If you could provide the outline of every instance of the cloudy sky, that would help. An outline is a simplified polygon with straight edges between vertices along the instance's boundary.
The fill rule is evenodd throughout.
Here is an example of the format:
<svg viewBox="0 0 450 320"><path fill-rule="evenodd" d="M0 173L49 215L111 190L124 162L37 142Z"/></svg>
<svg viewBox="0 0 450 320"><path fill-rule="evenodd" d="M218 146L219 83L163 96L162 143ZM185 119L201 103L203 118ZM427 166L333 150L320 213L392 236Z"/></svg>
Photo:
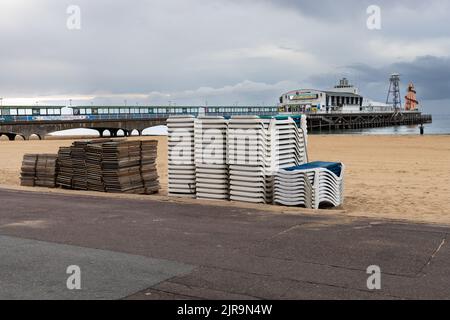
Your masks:
<svg viewBox="0 0 450 320"><path fill-rule="evenodd" d="M301 88L331 88L340 77L345 76L358 86L363 94L375 100L384 101L387 94L389 73L401 72L404 92L407 82L413 81L417 87L419 98L426 105L450 108L450 0L421 1L417 0L350 0L346 1L324 0L307 1L293 0L81 0L0 0L0 97L4 97L3 104L28 102L53 103L73 99L74 103L97 103L162 104L220 104L276 104L278 96L289 90ZM381 30L369 30L367 7L377 4L381 10ZM72 4L80 8L80 29L71 30L67 25L77 25L73 14L67 11Z"/></svg>

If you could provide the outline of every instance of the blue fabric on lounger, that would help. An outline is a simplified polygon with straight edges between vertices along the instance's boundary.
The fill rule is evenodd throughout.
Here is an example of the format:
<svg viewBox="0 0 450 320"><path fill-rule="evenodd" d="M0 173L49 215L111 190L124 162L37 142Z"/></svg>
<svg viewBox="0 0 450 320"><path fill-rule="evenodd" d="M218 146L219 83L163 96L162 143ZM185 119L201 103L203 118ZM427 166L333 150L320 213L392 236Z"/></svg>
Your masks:
<svg viewBox="0 0 450 320"><path fill-rule="evenodd" d="M283 170L290 171L305 170L310 169L323 168L327 169L332 172L337 176L339 177L341 173L342 167L341 163L332 162L328 162L316 161L317 162L313 162L307 163L299 166L291 167Z"/></svg>

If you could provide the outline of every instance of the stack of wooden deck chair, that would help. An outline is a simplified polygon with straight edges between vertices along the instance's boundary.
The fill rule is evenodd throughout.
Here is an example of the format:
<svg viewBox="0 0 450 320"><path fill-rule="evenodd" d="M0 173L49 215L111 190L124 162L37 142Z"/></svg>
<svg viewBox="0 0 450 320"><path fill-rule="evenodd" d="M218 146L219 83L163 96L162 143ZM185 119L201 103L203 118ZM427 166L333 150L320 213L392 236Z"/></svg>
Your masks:
<svg viewBox="0 0 450 320"><path fill-rule="evenodd" d="M71 147L71 156L73 173L72 184L72 188L76 190L88 190L87 177L86 152L86 148L89 143L88 141L75 141Z"/></svg>
<svg viewBox="0 0 450 320"><path fill-rule="evenodd" d="M45 187L52 188L56 187L56 180L58 169L58 154L39 154L37 158L36 165L36 173L35 186Z"/></svg>
<svg viewBox="0 0 450 320"><path fill-rule="evenodd" d="M58 154L60 167L57 179L58 185L66 188L104 192L151 194L158 192L160 188L156 165L157 151L157 141L133 141L105 139L74 142L71 147L61 147Z"/></svg>
<svg viewBox="0 0 450 320"><path fill-rule="evenodd" d="M58 152L58 156L59 170L57 177L57 184L64 188L71 189L73 186L73 178L74 174L71 154L72 147L60 147Z"/></svg>
<svg viewBox="0 0 450 320"><path fill-rule="evenodd" d="M321 206L338 206L342 204L344 200L344 171L345 167L343 163L323 162L313 162L280 170L275 174L274 193L274 203L289 206L302 206L317 209Z"/></svg>
<svg viewBox="0 0 450 320"><path fill-rule="evenodd" d="M21 182L21 186L26 186L33 187L35 186L36 172L36 167L38 155L36 154L25 154L23 158L21 169L21 174L20 178Z"/></svg>
<svg viewBox="0 0 450 320"><path fill-rule="evenodd" d="M208 117L204 116L195 120L195 164L196 186L196 198L201 199L212 199L229 200L229 173L227 161L227 121L222 117Z"/></svg>
<svg viewBox="0 0 450 320"><path fill-rule="evenodd" d="M195 198L196 194L196 176L194 156L194 116L172 116L167 120L168 132L168 192L170 196Z"/></svg>
<svg viewBox="0 0 450 320"><path fill-rule="evenodd" d="M140 141L124 141L122 142L108 142L102 144L102 152L103 156L102 161L102 172L106 192L129 193L138 193L142 194L145 190L140 171L141 157L141 150Z"/></svg>
<svg viewBox="0 0 450 320"><path fill-rule="evenodd" d="M21 186L35 186L53 188L56 186L56 179L58 171L58 154L25 154L23 160L21 170Z"/></svg>
<svg viewBox="0 0 450 320"><path fill-rule="evenodd" d="M156 164L157 154L158 141L154 140L155 141L141 141L141 156L140 171L143 182L145 194L153 194L159 191L160 187Z"/></svg>
<svg viewBox="0 0 450 320"><path fill-rule="evenodd" d="M86 154L87 179L87 189L89 190L102 192L106 191L105 186L103 179L102 167L103 155L103 149L101 143L88 143L85 150Z"/></svg>

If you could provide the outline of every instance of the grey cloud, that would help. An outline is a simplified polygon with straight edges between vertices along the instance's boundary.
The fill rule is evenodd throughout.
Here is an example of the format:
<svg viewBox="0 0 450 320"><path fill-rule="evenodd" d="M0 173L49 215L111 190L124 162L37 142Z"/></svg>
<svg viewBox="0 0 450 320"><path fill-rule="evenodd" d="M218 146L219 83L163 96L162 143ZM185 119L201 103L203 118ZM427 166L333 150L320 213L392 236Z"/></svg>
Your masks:
<svg viewBox="0 0 450 320"><path fill-rule="evenodd" d="M298 87L330 87L341 75L347 75L369 95L380 100L384 99L389 72L397 71L403 74L404 81L413 80L424 99L449 97L449 57L423 57L402 62L380 50L374 49L371 43L399 43L399 47L422 39L433 40L432 44L437 46L450 39L445 11L449 9L449 2L441 1L376 1L382 8L383 30L371 33L365 26L366 7L374 1L305 1L281 0L277 1L161 0L110 1L104 0L76 0L82 11L82 30L69 32L66 27L66 8L75 2L71 0L1 0L0 9L4 16L0 23L0 97L23 97L49 95L88 95L97 97L95 101L120 104L128 97L129 103L167 103L169 95L180 104L198 104L207 100L211 103L232 104L236 102L274 104L282 92Z"/></svg>
<svg viewBox="0 0 450 320"><path fill-rule="evenodd" d="M350 66L350 69L355 71L356 75L368 86L375 86L383 84L379 79L386 80L391 72L400 72L404 88L411 80L415 85L421 99L428 100L450 99L450 58L446 57L423 56L418 58L411 62L406 62L396 63L380 68L375 68L364 65L356 65Z"/></svg>
<svg viewBox="0 0 450 320"><path fill-rule="evenodd" d="M315 86L322 87L330 87L341 76L345 76L358 86L363 94L371 98L383 102L386 98L389 85L389 76L393 73L401 73L401 88L403 95L409 82L413 82L418 93L418 98L423 101L432 100L441 100L450 99L450 57L444 57L423 56L417 58L413 61L409 62L402 62L385 65L380 67L376 67L361 63L349 65L343 68L341 72L337 73L317 75L309 79Z"/></svg>

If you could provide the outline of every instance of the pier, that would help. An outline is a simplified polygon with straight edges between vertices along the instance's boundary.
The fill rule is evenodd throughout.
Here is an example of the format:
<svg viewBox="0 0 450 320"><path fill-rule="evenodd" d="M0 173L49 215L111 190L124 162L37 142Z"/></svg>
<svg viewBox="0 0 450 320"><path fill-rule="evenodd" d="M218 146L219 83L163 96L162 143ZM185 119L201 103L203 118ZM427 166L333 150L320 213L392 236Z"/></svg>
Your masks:
<svg viewBox="0 0 450 320"><path fill-rule="evenodd" d="M308 127L308 131L319 132L338 130L360 129L367 128L387 127L405 125L418 125L432 122L432 116L424 114L420 112L406 112L402 113L386 112L365 112L361 113L334 113L308 114L307 119Z"/></svg>
<svg viewBox="0 0 450 320"><path fill-rule="evenodd" d="M84 128L97 130L102 138L107 130L110 136L115 137L122 132L124 136L128 136L135 132L140 135L144 129L159 125L165 125L167 118L172 115L213 116L221 116L228 118L235 116L248 116L252 115L263 116L285 115L294 117L297 122L301 112L279 112L276 106L267 106L223 107L219 106L201 107L197 106L163 107L150 106L132 107L107 107L101 106L73 107L73 114L69 115L62 114L62 106L50 106L38 108L24 106L20 107L5 106L0 109L0 136L5 135L11 140L15 140L16 136L20 136L27 141L33 135L41 139L49 133L71 129ZM334 130L342 130L383 127L406 125L418 125L432 122L432 115L425 115L418 111L394 112L385 112L368 111L358 112L311 112L307 113L308 130L312 132L330 132Z"/></svg>

